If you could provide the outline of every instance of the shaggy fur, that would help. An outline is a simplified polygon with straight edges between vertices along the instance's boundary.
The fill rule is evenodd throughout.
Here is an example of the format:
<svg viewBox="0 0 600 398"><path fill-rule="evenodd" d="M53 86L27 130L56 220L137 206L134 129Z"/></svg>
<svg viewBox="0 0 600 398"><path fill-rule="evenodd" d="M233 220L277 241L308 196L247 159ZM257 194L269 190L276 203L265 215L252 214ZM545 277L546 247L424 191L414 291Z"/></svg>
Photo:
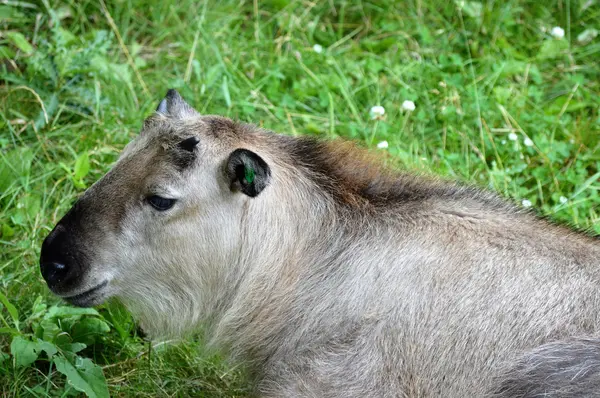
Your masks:
<svg viewBox="0 0 600 398"><path fill-rule="evenodd" d="M79 258L80 278L69 289L50 286L56 292L79 305L93 305L113 296L120 298L153 336L179 335L203 329L213 344L249 366L260 397L537 397L580 397L598 394L600 355L597 338L600 326L600 244L593 237L548 223L518 209L493 194L471 187L385 169L372 155L349 144L278 135L218 117L199 115L172 91L157 113L146 121L141 135L128 146L111 172L86 192L78 206L59 223L69 236L69 245L88 254ZM240 147L259 156L270 167L268 185L255 198L233 189L226 163L230 154ZM144 197L158 195L178 199L173 209L159 213L146 204ZM200 139L193 156L181 154L177 143L194 135ZM84 302L71 297L104 282L105 286ZM65 250L49 244L41 251Z"/></svg>
<svg viewBox="0 0 600 398"><path fill-rule="evenodd" d="M496 398L542 397L550 396L557 397L600 397L600 340L588 338L571 339L548 343L534 349L518 358L509 368L499 373L497 377L498 386L495 392L491 397Z"/></svg>

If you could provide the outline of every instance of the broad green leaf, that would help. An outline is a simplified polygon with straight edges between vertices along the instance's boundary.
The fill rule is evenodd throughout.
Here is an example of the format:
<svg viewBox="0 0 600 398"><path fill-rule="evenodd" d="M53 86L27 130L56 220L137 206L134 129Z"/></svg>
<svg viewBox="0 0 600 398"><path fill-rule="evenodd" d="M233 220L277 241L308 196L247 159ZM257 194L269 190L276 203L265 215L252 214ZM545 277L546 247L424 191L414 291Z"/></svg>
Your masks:
<svg viewBox="0 0 600 398"><path fill-rule="evenodd" d="M46 341L54 341L58 334L62 332L62 329L58 326L54 320L50 319L44 319L38 324L40 325L39 330L36 330L36 336L41 338Z"/></svg>
<svg viewBox="0 0 600 398"><path fill-rule="evenodd" d="M97 318L87 317L76 323L71 330L71 335L74 341L82 342L87 345L91 345L95 342L97 337L106 333L110 330L109 326L106 322L101 319Z"/></svg>
<svg viewBox="0 0 600 398"><path fill-rule="evenodd" d="M54 344L61 349L62 353L66 355L68 353L74 354L86 348L87 346L86 344L79 342L74 342L71 336L66 332L62 332L54 339Z"/></svg>
<svg viewBox="0 0 600 398"><path fill-rule="evenodd" d="M1 236L6 239L11 237L14 236L14 229L7 224L8 223L3 223L5 224L2 224Z"/></svg>
<svg viewBox="0 0 600 398"><path fill-rule="evenodd" d="M49 358L52 358L58 351L55 345L49 342L40 340L38 339L37 343L38 345L38 349L44 351L45 351Z"/></svg>
<svg viewBox="0 0 600 398"><path fill-rule="evenodd" d="M11 353L15 359L16 366L21 367L27 366L34 362L38 358L41 351L45 351L50 358L57 353L56 347L51 343L42 340L32 341L22 337L23 336L16 336L11 343Z"/></svg>
<svg viewBox="0 0 600 398"><path fill-rule="evenodd" d="M87 345L83 343L78 342L74 342L67 346L63 346L62 348L72 353L77 353L81 351L87 347Z"/></svg>
<svg viewBox="0 0 600 398"><path fill-rule="evenodd" d="M0 6L0 21L6 22L12 20L13 22L17 20L25 19L26 17L23 13L18 10L17 7L13 6Z"/></svg>
<svg viewBox="0 0 600 398"><path fill-rule="evenodd" d="M79 181L85 177L89 172L90 169L89 156L87 152L85 152L76 159L74 170L74 174L73 176L75 180Z"/></svg>
<svg viewBox="0 0 600 398"><path fill-rule="evenodd" d="M57 370L67 377L67 383L77 390L82 392L91 398L100 398L109 397L108 386L107 388L106 380L101 368L93 363L90 359L86 358L76 357L74 364L63 357L57 357L54 361Z"/></svg>
<svg viewBox="0 0 600 398"><path fill-rule="evenodd" d="M52 306L49 310L45 318L60 317L65 317L77 315L93 315L100 316L96 309L90 308L82 308L62 306Z"/></svg>
<svg viewBox="0 0 600 398"><path fill-rule="evenodd" d="M63 351L63 353L68 352L79 351L82 349L77 346L73 347L73 340L68 332L62 331L56 335L55 340L54 338L53 343Z"/></svg>
<svg viewBox="0 0 600 398"><path fill-rule="evenodd" d="M0 293L0 301L6 308L9 313L13 319L13 321L17 330L19 329L19 314L16 308L13 304L9 302L6 296L1 292Z"/></svg>
<svg viewBox="0 0 600 398"><path fill-rule="evenodd" d="M32 54L34 49L24 36L24 35L19 32L8 32L4 35L10 42L22 51L27 54Z"/></svg>

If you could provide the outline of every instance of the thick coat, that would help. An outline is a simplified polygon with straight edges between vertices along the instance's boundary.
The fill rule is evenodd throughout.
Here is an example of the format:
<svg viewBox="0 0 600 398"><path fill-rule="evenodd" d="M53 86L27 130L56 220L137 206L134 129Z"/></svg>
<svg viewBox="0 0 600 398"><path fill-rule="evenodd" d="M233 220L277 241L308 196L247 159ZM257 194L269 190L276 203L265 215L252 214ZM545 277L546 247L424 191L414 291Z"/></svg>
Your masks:
<svg viewBox="0 0 600 398"><path fill-rule="evenodd" d="M179 335L203 329L213 343L248 365L261 397L532 397L536 396L565 397L600 396L600 245L597 239L533 216L489 192L434 178L388 170L371 154L350 144L278 135L219 117L198 115L176 92L170 91L153 116L145 121L142 133L125 150L112 170L85 193L44 242L41 259L42 272L52 290L76 305L94 305L112 296L120 298L153 336Z"/></svg>

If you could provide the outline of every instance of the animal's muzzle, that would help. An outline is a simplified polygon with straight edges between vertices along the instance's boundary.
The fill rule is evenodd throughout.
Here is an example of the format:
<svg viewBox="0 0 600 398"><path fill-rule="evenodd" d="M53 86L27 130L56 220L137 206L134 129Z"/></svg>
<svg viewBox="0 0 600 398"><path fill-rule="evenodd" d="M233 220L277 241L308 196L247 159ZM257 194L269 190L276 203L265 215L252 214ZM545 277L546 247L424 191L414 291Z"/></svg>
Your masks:
<svg viewBox="0 0 600 398"><path fill-rule="evenodd" d="M46 238L42 245L40 260L40 269L43 277L52 291L57 294L62 294L67 293L77 285L81 278L82 274L78 259L77 251L76 251L72 236L72 231L68 231L68 223L64 223L65 219L63 219ZM65 218L70 217L68 214Z"/></svg>

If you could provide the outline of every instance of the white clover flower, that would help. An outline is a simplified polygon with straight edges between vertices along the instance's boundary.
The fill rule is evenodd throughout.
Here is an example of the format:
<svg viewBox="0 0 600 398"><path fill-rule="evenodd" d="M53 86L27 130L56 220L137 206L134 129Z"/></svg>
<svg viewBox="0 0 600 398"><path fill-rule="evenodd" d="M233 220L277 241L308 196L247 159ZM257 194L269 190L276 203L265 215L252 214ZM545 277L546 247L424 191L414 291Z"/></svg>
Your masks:
<svg viewBox="0 0 600 398"><path fill-rule="evenodd" d="M410 111L410 112L414 111L416 107L414 102L409 100L405 100L402 104L402 109L406 111Z"/></svg>
<svg viewBox="0 0 600 398"><path fill-rule="evenodd" d="M564 196L560 196L559 198L559 202L562 204L564 204L568 202L568 199Z"/></svg>
<svg viewBox="0 0 600 398"><path fill-rule="evenodd" d="M385 149L388 148L389 145L387 141L383 140L385 141L382 141L377 144L377 148L381 149Z"/></svg>
<svg viewBox="0 0 600 398"><path fill-rule="evenodd" d="M522 206L526 208L528 208L532 206L532 202L526 199L522 200Z"/></svg>
<svg viewBox="0 0 600 398"><path fill-rule="evenodd" d="M378 106L373 106L370 110L369 114L370 114L371 119L377 119L382 117L385 113L385 109L383 106L377 105Z"/></svg>
<svg viewBox="0 0 600 398"><path fill-rule="evenodd" d="M551 34L554 38L559 39L560 39L564 38L565 34L565 30L560 27L556 26L551 29Z"/></svg>
<svg viewBox="0 0 600 398"><path fill-rule="evenodd" d="M524 145L530 147L534 145L533 141L529 138L527 136L524 140Z"/></svg>
<svg viewBox="0 0 600 398"><path fill-rule="evenodd" d="M319 44L315 44L314 46L313 44L313 48L312 46L314 52L319 54L323 52L323 47Z"/></svg>
<svg viewBox="0 0 600 398"><path fill-rule="evenodd" d="M508 135L509 140L513 141L517 141L518 139L518 138L517 134L516 134L512 132Z"/></svg>

